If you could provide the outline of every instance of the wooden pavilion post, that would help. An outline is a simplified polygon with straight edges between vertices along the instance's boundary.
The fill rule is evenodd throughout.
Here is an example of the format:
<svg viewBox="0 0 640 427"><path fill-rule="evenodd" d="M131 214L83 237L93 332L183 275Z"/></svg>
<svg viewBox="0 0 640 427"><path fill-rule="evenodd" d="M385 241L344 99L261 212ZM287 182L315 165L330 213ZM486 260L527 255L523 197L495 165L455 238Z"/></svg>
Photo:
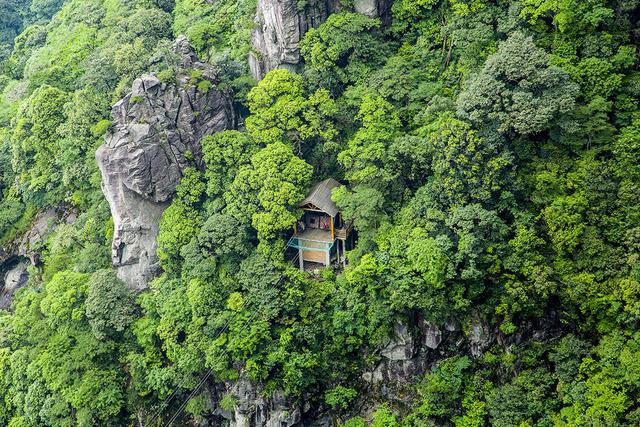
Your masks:
<svg viewBox="0 0 640 427"><path fill-rule="evenodd" d="M335 240L334 227L334 217L332 216L330 216L330 222L331 240L333 241Z"/></svg>

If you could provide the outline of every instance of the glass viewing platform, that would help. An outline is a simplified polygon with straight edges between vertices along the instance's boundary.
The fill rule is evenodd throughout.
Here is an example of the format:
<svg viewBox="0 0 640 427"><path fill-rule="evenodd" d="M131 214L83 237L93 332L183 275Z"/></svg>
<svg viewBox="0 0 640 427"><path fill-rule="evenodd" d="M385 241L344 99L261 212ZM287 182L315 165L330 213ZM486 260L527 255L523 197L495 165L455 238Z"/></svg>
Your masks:
<svg viewBox="0 0 640 427"><path fill-rule="evenodd" d="M292 236L286 246L302 250L330 252L335 242L331 239L331 233L328 231L317 229L308 229L303 232Z"/></svg>

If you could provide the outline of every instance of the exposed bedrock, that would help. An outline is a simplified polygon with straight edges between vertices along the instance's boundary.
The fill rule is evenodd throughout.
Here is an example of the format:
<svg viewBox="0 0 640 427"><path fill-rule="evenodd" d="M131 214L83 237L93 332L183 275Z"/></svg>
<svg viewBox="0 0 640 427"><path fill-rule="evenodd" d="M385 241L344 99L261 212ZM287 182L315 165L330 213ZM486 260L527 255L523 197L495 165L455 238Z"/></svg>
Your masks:
<svg viewBox="0 0 640 427"><path fill-rule="evenodd" d="M30 264L29 259L17 257L12 259L0 268L0 279L2 282L2 286L0 289L0 309L6 309L10 307L15 292L26 285L28 281L28 272L27 270Z"/></svg>
<svg viewBox="0 0 640 427"><path fill-rule="evenodd" d="M247 379L242 378L230 384L228 392L235 398L234 410L221 414L229 427L295 427L302 426L302 408L292 399L285 397L281 391L276 391L268 397L263 396L263 390Z"/></svg>
<svg viewBox="0 0 640 427"><path fill-rule="evenodd" d="M255 79L260 80L268 72L277 68L284 68L295 70L301 60L299 49L299 44L308 29L319 26L329 15L334 2L330 1L324 2L313 1L308 3L303 10L299 10L297 0L258 0L255 21L256 26L252 34L252 44L253 50L250 54L249 61L252 74Z"/></svg>
<svg viewBox="0 0 640 427"><path fill-rule="evenodd" d="M144 75L134 81L131 92L112 107L112 127L105 137L105 142L95 153L102 176L102 189L109 203L114 222L114 236L112 244L112 260L120 278L133 288L142 290L159 272L156 240L161 216L171 199L186 167L190 165L201 166L201 148L199 142L203 136L234 127L235 122L231 94L217 88L218 78L216 68L198 60L185 37L179 37L173 48L182 58L181 68L171 82L162 82L154 75Z"/></svg>
<svg viewBox="0 0 640 427"><path fill-rule="evenodd" d="M342 8L338 0L311 0L303 4L295 0L258 0L255 21L256 26L252 34L252 51L249 56L249 63L253 77L257 80L262 79L267 72L279 68L285 68L294 71L299 67L301 60L299 48L300 42L308 30L320 26L331 13L339 12ZM354 7L357 12L372 17L379 17L384 25L389 23L391 2L387 0L355 0Z"/></svg>
<svg viewBox="0 0 640 427"><path fill-rule="evenodd" d="M29 265L38 266L41 262L41 253L44 248L47 239L60 225L73 223L76 219L76 210L65 204L54 206L37 214L25 232L0 247L0 309L6 309L10 308L15 292L28 284L28 270Z"/></svg>

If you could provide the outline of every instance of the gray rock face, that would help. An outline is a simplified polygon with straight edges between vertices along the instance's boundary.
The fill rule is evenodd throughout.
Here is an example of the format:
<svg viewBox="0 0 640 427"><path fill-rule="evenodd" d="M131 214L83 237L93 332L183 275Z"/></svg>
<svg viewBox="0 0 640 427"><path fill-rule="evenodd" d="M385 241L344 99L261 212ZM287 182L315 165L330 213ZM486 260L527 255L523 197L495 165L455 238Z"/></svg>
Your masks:
<svg viewBox="0 0 640 427"><path fill-rule="evenodd" d="M378 17L383 18L383 24L387 23L391 2L387 0L354 0L354 7L355 11L369 17Z"/></svg>
<svg viewBox="0 0 640 427"><path fill-rule="evenodd" d="M440 344L442 340L442 333L440 329L434 324L430 322L424 322L424 344L427 348L432 349L437 349Z"/></svg>
<svg viewBox="0 0 640 427"><path fill-rule="evenodd" d="M240 379L231 385L229 391L236 400L236 404L233 413L221 414L227 417L229 427L296 427L302 425L302 408L290 399L285 397L283 393L278 391L274 392L270 397L263 396L260 389L247 379Z"/></svg>
<svg viewBox="0 0 640 427"><path fill-rule="evenodd" d="M11 266L4 275L3 280L2 287L0 291L0 309L5 309L10 307L15 291L25 286L28 280L28 275L27 268L30 264L28 260L24 259L21 259Z"/></svg>
<svg viewBox="0 0 640 427"><path fill-rule="evenodd" d="M295 70L301 61L299 49L299 44L308 29L316 27L323 23L334 10L337 2L333 0L328 1L310 0L303 9L299 8L297 0L258 0L255 21L256 27L252 34L252 40L253 52L250 53L249 62L252 74L259 81L265 74L274 69L283 68Z"/></svg>
<svg viewBox="0 0 640 427"><path fill-rule="evenodd" d="M199 142L203 136L234 127L235 118L230 94L217 88L218 79L215 67L198 61L185 37L180 37L173 48L182 58L182 71L178 72L174 82L164 84L155 75L145 75L134 81L132 91L112 107L113 128L105 135L105 143L95 153L102 176L102 189L109 203L114 222L114 237L112 245L112 260L120 278L134 289L143 289L159 271L156 240L161 215L169 203L181 178L184 168L190 165L201 166L201 149ZM192 70L197 70L198 77L193 77Z"/></svg>
<svg viewBox="0 0 640 427"><path fill-rule="evenodd" d="M46 238L60 226L64 224L72 224L76 218L76 213L72 208L63 204L59 206L51 207L37 214L25 232L3 246L0 250L0 309L5 309L10 307L15 291L25 286L28 280L27 266L32 265L40 264L41 251Z"/></svg>
<svg viewBox="0 0 640 427"><path fill-rule="evenodd" d="M252 75L257 80L262 79L266 73L274 69L283 68L295 71L298 67L302 60L299 49L300 42L309 29L319 27L333 13L340 12L341 7L339 0L308 0L302 8L297 0L258 0L255 21L256 27L252 34L252 44L253 50L249 56L249 62ZM387 26L390 22L390 0L355 0L354 7L356 11L368 16L381 18L382 24Z"/></svg>
<svg viewBox="0 0 640 427"><path fill-rule="evenodd" d="M484 351L494 342L495 335L487 322L476 316L471 322L467 338L468 340L470 352L475 357L480 357Z"/></svg>
<svg viewBox="0 0 640 427"><path fill-rule="evenodd" d="M416 351L414 339L407 326L403 323L397 322L394 326L394 336L381 351L381 355L386 358L393 361L408 360L414 356Z"/></svg>

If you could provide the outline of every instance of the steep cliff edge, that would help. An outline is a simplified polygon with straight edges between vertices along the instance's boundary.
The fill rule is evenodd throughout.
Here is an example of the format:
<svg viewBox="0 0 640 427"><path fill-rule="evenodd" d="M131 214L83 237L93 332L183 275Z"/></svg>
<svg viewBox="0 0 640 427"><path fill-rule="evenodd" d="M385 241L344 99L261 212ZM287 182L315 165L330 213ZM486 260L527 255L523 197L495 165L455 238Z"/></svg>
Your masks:
<svg viewBox="0 0 640 427"><path fill-rule="evenodd" d="M134 81L132 91L112 107L113 126L105 137L106 142L95 152L102 176L102 189L110 206L114 222L114 234L112 246L112 260L120 278L133 288L142 289L159 271L156 244L160 218L171 199L185 167L195 164L200 167L201 155L200 140L203 136L234 127L235 120L231 94L217 88L218 80L216 68L199 61L186 39L182 37L175 42L174 49L181 57L181 67L172 82L163 82L155 75L145 75Z"/></svg>

